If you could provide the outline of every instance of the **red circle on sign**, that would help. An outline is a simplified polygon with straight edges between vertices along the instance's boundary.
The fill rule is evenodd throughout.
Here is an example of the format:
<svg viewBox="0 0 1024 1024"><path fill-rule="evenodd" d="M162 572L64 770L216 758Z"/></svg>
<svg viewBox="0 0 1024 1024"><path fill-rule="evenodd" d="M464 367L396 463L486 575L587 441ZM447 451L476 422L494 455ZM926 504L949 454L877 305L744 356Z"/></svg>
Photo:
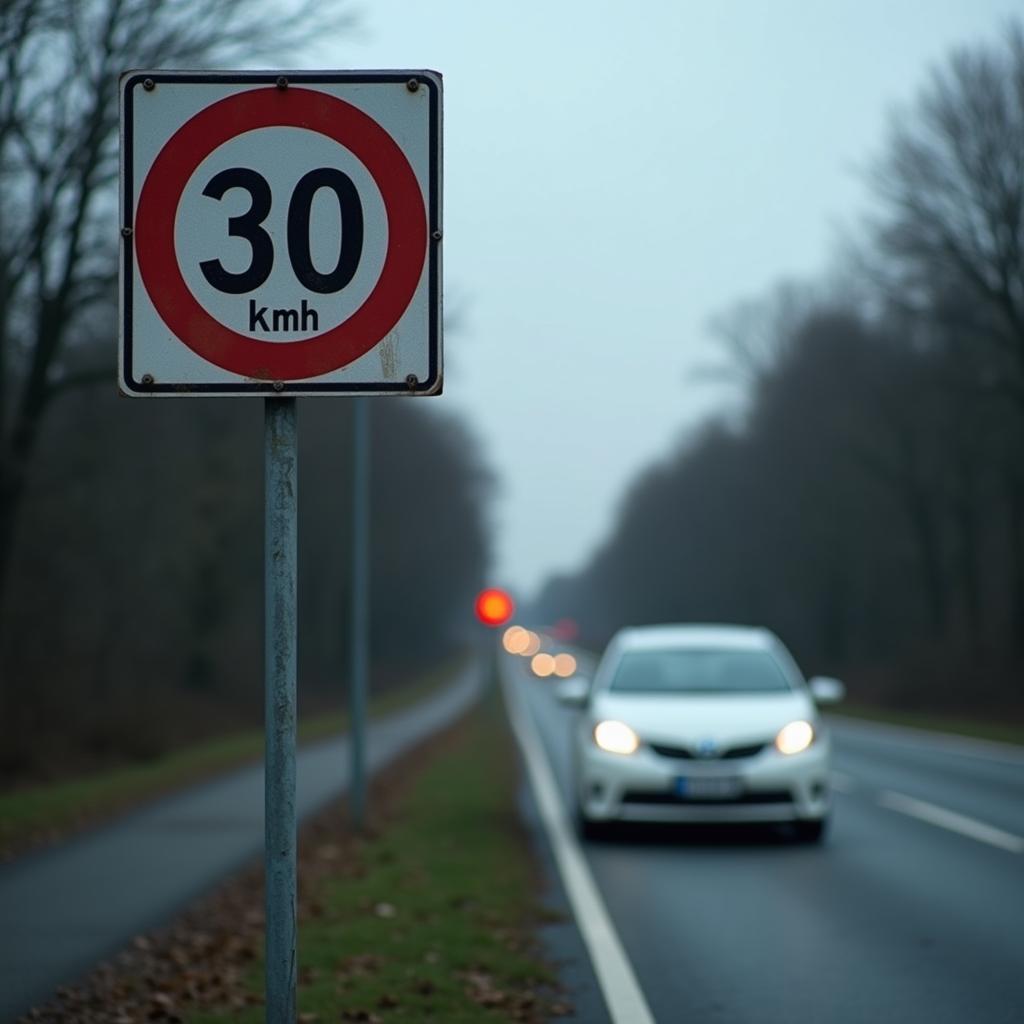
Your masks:
<svg viewBox="0 0 1024 1024"><path fill-rule="evenodd" d="M379 343L405 313L419 283L426 258L427 218L421 190L413 170L399 146L381 125L351 104L323 92L293 87L248 90L211 104L186 122L165 144L150 169L141 190L135 224L135 252L144 286L157 312L177 337L200 357L228 371L263 380L293 380L318 376L349 364ZM181 275L175 249L175 223L178 206L188 181L205 158L220 145L245 132L270 127L296 127L318 132L341 144L362 162L379 188L387 216L388 242L382 271L370 295L346 321L316 337L292 342L267 342L235 332L218 321L199 303Z"/></svg>

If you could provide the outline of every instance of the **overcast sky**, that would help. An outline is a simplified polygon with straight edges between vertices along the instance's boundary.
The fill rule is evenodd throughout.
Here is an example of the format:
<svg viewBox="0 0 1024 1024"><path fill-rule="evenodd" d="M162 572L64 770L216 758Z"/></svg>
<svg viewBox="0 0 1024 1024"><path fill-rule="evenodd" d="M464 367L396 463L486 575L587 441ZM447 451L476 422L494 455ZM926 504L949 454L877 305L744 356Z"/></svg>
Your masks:
<svg viewBox="0 0 1024 1024"><path fill-rule="evenodd" d="M855 226L869 203L862 172L884 141L888 111L911 101L932 66L957 44L993 39L1021 0L640 0L631 4L581 0L430 0L374 0L361 6L359 34L342 39L323 62L363 68L430 67L445 78L445 271L447 300L460 325L447 339L445 407L467 416L500 478L496 577L527 597L549 573L579 567L611 528L617 504L631 478L726 400L698 371L715 359L709 317L786 279L810 277L826 271L844 225Z"/></svg>

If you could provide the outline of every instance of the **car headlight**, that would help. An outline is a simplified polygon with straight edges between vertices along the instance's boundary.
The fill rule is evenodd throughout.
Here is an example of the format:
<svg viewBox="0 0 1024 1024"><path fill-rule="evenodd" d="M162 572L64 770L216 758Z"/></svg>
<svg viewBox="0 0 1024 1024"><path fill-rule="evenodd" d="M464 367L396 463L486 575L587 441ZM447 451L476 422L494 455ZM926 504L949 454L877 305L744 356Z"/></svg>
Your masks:
<svg viewBox="0 0 1024 1024"><path fill-rule="evenodd" d="M798 720L789 723L780 730L775 740L775 746L783 754L790 755L799 753L807 749L813 742L815 738L814 728L808 721Z"/></svg>
<svg viewBox="0 0 1024 1024"><path fill-rule="evenodd" d="M596 724L593 734L596 744L603 750L611 753L627 755L634 753L638 749L639 740L635 732L626 724L618 721L610 720L604 720Z"/></svg>

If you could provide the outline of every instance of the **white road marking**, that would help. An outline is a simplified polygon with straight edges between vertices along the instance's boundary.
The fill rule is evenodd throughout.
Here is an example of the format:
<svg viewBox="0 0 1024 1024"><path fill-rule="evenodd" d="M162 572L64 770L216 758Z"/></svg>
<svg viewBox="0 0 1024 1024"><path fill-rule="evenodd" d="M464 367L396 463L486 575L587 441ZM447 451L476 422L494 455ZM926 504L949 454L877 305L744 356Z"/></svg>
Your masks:
<svg viewBox="0 0 1024 1024"><path fill-rule="evenodd" d="M938 806L892 791L882 791L878 796L878 801L882 806L1013 853L1024 853L1024 839L995 827Z"/></svg>
<svg viewBox="0 0 1024 1024"><path fill-rule="evenodd" d="M549 761L531 718L515 688L502 674L502 686L511 724L524 758L541 820L546 830L570 904L591 958L613 1024L654 1024L654 1019L575 836L559 793Z"/></svg>

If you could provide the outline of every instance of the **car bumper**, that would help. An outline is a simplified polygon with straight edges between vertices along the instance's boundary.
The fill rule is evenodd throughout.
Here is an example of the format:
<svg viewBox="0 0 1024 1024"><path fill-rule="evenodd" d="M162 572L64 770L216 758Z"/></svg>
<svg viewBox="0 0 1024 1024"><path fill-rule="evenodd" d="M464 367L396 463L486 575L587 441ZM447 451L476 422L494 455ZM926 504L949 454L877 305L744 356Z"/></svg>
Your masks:
<svg viewBox="0 0 1024 1024"><path fill-rule="evenodd" d="M590 741L583 741L577 751L578 806L583 817L591 821L710 822L778 822L823 819L830 808L828 740L822 739L802 754L785 756L770 748L751 758L738 760L694 761L664 758L645 748L630 756L607 754ZM727 794L708 796L687 796L685 790L694 787L694 779L699 786L707 780L728 790Z"/></svg>

